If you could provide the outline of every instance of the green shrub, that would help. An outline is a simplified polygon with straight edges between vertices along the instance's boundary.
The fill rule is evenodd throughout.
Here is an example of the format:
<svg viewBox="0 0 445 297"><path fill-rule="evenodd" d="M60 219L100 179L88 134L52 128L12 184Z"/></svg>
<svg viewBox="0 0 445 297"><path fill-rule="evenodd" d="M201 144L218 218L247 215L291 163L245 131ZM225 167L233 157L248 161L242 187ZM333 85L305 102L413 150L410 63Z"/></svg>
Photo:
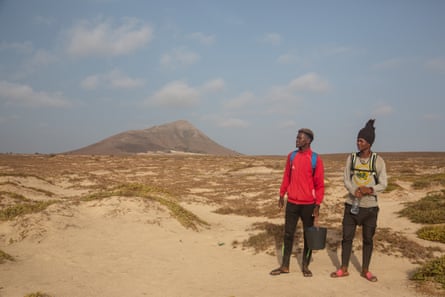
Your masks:
<svg viewBox="0 0 445 297"><path fill-rule="evenodd" d="M399 184L398 185L396 181L397 179L392 177L388 179L388 184L384 192L387 193L391 192L392 191L402 189L402 188Z"/></svg>
<svg viewBox="0 0 445 297"><path fill-rule="evenodd" d="M441 224L445 223L445 189L440 192L436 192L425 197L419 200L420 201L405 203L406 207L399 212L400 215L407 217L414 223L429 224Z"/></svg>
<svg viewBox="0 0 445 297"><path fill-rule="evenodd" d="M415 272L411 279L418 281L431 281L439 283L445 290L445 255L438 258L434 259L426 263Z"/></svg>
<svg viewBox="0 0 445 297"><path fill-rule="evenodd" d="M419 238L427 240L441 242L441 243L445 243L445 225L435 225L433 226L427 226L423 227L417 231L417 234Z"/></svg>
<svg viewBox="0 0 445 297"><path fill-rule="evenodd" d="M429 187L433 185L438 185L445 186L445 174L443 173L437 173L439 174L434 174L424 175L416 177L412 184L413 188L416 189L424 189Z"/></svg>
<svg viewBox="0 0 445 297"><path fill-rule="evenodd" d="M10 220L18 216L33 213L39 212L45 209L50 205L54 203L56 203L56 201L37 201L39 202L27 200L29 201L28 202L16 204L0 211L0 220Z"/></svg>

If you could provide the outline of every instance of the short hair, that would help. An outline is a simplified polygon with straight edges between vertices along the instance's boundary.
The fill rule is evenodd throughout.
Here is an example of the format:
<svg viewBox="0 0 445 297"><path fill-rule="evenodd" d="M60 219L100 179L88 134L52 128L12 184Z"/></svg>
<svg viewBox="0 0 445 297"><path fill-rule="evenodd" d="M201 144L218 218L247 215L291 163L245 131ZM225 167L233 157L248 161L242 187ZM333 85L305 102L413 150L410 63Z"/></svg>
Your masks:
<svg viewBox="0 0 445 297"><path fill-rule="evenodd" d="M302 128L298 130L298 133L303 133L308 136L311 140L311 142L312 142L314 138L314 134L312 130L307 128Z"/></svg>

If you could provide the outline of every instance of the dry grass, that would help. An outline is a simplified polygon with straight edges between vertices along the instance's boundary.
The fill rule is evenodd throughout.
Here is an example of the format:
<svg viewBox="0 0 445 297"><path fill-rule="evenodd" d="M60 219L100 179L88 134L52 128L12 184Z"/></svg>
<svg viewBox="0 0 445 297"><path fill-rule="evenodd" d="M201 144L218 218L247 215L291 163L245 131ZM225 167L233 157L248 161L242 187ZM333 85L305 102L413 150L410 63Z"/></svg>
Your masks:
<svg viewBox="0 0 445 297"><path fill-rule="evenodd" d="M0 251L0 264L1 264L7 261L15 261L15 259L10 255L1 250Z"/></svg>
<svg viewBox="0 0 445 297"><path fill-rule="evenodd" d="M35 292L37 293L31 293L24 296L25 297L53 297L50 295L45 293L39 292Z"/></svg>
<svg viewBox="0 0 445 297"><path fill-rule="evenodd" d="M18 216L39 212L45 209L50 205L57 202L53 200L47 201L35 201L28 199L23 196L19 194L8 192L0 192L0 197L5 197L9 196L12 200L16 200L16 202L9 206L3 207L0 210L0 221L5 220L10 220Z"/></svg>

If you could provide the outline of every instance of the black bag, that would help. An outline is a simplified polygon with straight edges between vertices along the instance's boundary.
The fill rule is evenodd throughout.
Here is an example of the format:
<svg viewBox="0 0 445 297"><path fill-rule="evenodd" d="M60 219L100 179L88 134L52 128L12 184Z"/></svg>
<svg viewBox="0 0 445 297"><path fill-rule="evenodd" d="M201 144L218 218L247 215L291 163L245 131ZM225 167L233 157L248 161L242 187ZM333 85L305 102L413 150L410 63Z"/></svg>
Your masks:
<svg viewBox="0 0 445 297"><path fill-rule="evenodd" d="M308 246L309 249L314 250L320 250L325 248L326 242L327 232L327 228L323 227L317 227L313 226L305 229L305 234Z"/></svg>

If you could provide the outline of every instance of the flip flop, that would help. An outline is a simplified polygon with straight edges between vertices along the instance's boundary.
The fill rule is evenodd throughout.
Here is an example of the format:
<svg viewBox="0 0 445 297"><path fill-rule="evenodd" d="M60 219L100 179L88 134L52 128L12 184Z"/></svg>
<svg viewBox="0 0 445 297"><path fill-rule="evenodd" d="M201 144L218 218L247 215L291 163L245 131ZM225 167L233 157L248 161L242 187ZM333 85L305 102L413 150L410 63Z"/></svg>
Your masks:
<svg viewBox="0 0 445 297"><path fill-rule="evenodd" d="M377 277L372 274L372 273L368 271L369 272L363 273L362 271L361 276L363 277L369 281L372 282L377 282Z"/></svg>
<svg viewBox="0 0 445 297"><path fill-rule="evenodd" d="M275 269L270 272L270 275L275 275L286 274L290 272L283 269L285 268L280 267L276 269Z"/></svg>
<svg viewBox="0 0 445 297"><path fill-rule="evenodd" d="M341 268L336 271L331 273L330 276L333 278L337 278L349 276L349 272L347 271L343 271Z"/></svg>
<svg viewBox="0 0 445 297"><path fill-rule="evenodd" d="M306 277L311 277L313 276L311 271L306 267L307 268L303 268L302 273L303 271L303 276Z"/></svg>

